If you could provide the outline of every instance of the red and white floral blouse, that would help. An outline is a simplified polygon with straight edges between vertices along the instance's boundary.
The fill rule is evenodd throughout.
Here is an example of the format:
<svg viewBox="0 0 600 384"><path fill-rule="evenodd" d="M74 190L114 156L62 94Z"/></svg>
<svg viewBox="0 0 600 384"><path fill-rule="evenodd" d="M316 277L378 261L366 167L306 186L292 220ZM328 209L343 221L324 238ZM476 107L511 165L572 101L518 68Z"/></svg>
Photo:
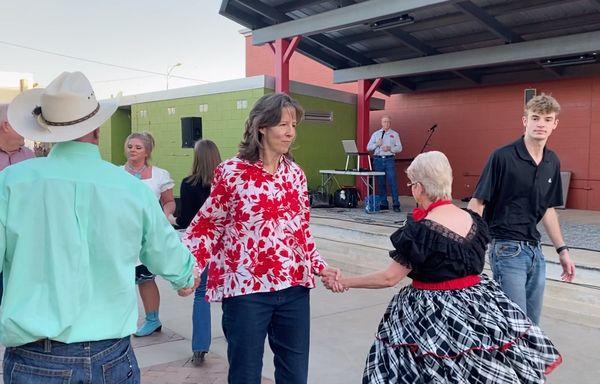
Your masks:
<svg viewBox="0 0 600 384"><path fill-rule="evenodd" d="M195 256L202 271L208 264L207 297L210 301L220 301L224 298L260 292L272 292L299 285L311 288L315 286L314 275L319 274L326 266L316 249L309 227L309 202L306 178L300 166L283 156L274 176L265 171L261 160L254 164L236 157L222 163L215 170L211 193L188 228L183 238L184 242Z"/></svg>

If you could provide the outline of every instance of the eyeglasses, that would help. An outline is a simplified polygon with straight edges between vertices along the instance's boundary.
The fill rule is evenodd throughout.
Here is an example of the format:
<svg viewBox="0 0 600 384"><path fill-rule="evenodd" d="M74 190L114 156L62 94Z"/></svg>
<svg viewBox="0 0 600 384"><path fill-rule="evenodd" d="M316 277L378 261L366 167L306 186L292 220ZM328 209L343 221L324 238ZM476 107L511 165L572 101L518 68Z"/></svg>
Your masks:
<svg viewBox="0 0 600 384"><path fill-rule="evenodd" d="M409 186L409 188L412 187L414 185L419 184L419 182L410 182L406 184L408 188Z"/></svg>

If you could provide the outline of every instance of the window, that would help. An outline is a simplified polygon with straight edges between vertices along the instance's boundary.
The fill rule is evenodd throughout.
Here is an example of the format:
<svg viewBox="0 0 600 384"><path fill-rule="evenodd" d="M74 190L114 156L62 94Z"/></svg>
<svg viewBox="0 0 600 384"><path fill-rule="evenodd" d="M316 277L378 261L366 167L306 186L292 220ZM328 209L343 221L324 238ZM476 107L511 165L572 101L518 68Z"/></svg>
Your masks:
<svg viewBox="0 0 600 384"><path fill-rule="evenodd" d="M168 115L175 115L176 111L176 108L174 107L168 107L167 109Z"/></svg>
<svg viewBox="0 0 600 384"><path fill-rule="evenodd" d="M208 110L208 104L199 104L199 112L207 112Z"/></svg>
<svg viewBox="0 0 600 384"><path fill-rule="evenodd" d="M193 148L196 141L202 138L202 117L182 117L181 120L181 126L182 148Z"/></svg>
<svg viewBox="0 0 600 384"><path fill-rule="evenodd" d="M139 117L142 118L147 118L147 110L140 110L139 113Z"/></svg>
<svg viewBox="0 0 600 384"><path fill-rule="evenodd" d="M237 105L236 105L238 110L241 109L247 109L247 105L248 106L247 100L237 100Z"/></svg>

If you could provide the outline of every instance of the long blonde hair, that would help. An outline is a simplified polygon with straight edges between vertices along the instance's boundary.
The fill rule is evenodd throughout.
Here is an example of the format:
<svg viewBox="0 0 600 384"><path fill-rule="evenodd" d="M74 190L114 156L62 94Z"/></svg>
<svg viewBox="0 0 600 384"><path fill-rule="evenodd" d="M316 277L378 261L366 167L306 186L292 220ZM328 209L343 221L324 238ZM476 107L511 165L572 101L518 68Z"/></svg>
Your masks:
<svg viewBox="0 0 600 384"><path fill-rule="evenodd" d="M210 140L204 139L196 142L194 148L194 159L191 174L185 179L193 186L200 184L206 187L211 185L215 168L221 163L221 157L218 149L215 143Z"/></svg>

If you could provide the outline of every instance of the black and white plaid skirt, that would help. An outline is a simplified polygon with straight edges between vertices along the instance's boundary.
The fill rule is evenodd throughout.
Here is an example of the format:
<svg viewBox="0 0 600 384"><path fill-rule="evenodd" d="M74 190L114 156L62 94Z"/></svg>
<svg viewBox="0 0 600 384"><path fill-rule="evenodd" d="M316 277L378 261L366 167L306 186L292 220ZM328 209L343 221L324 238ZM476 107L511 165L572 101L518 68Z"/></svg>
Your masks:
<svg viewBox="0 0 600 384"><path fill-rule="evenodd" d="M391 301L380 323L375 341L369 352L363 377L363 383L428 383L484 384L544 383L546 375L562 361L560 354L538 326L533 325L516 304L509 300L496 283L485 275L481 275L481 283L465 289L441 291L415 289L411 286L403 288Z"/></svg>

